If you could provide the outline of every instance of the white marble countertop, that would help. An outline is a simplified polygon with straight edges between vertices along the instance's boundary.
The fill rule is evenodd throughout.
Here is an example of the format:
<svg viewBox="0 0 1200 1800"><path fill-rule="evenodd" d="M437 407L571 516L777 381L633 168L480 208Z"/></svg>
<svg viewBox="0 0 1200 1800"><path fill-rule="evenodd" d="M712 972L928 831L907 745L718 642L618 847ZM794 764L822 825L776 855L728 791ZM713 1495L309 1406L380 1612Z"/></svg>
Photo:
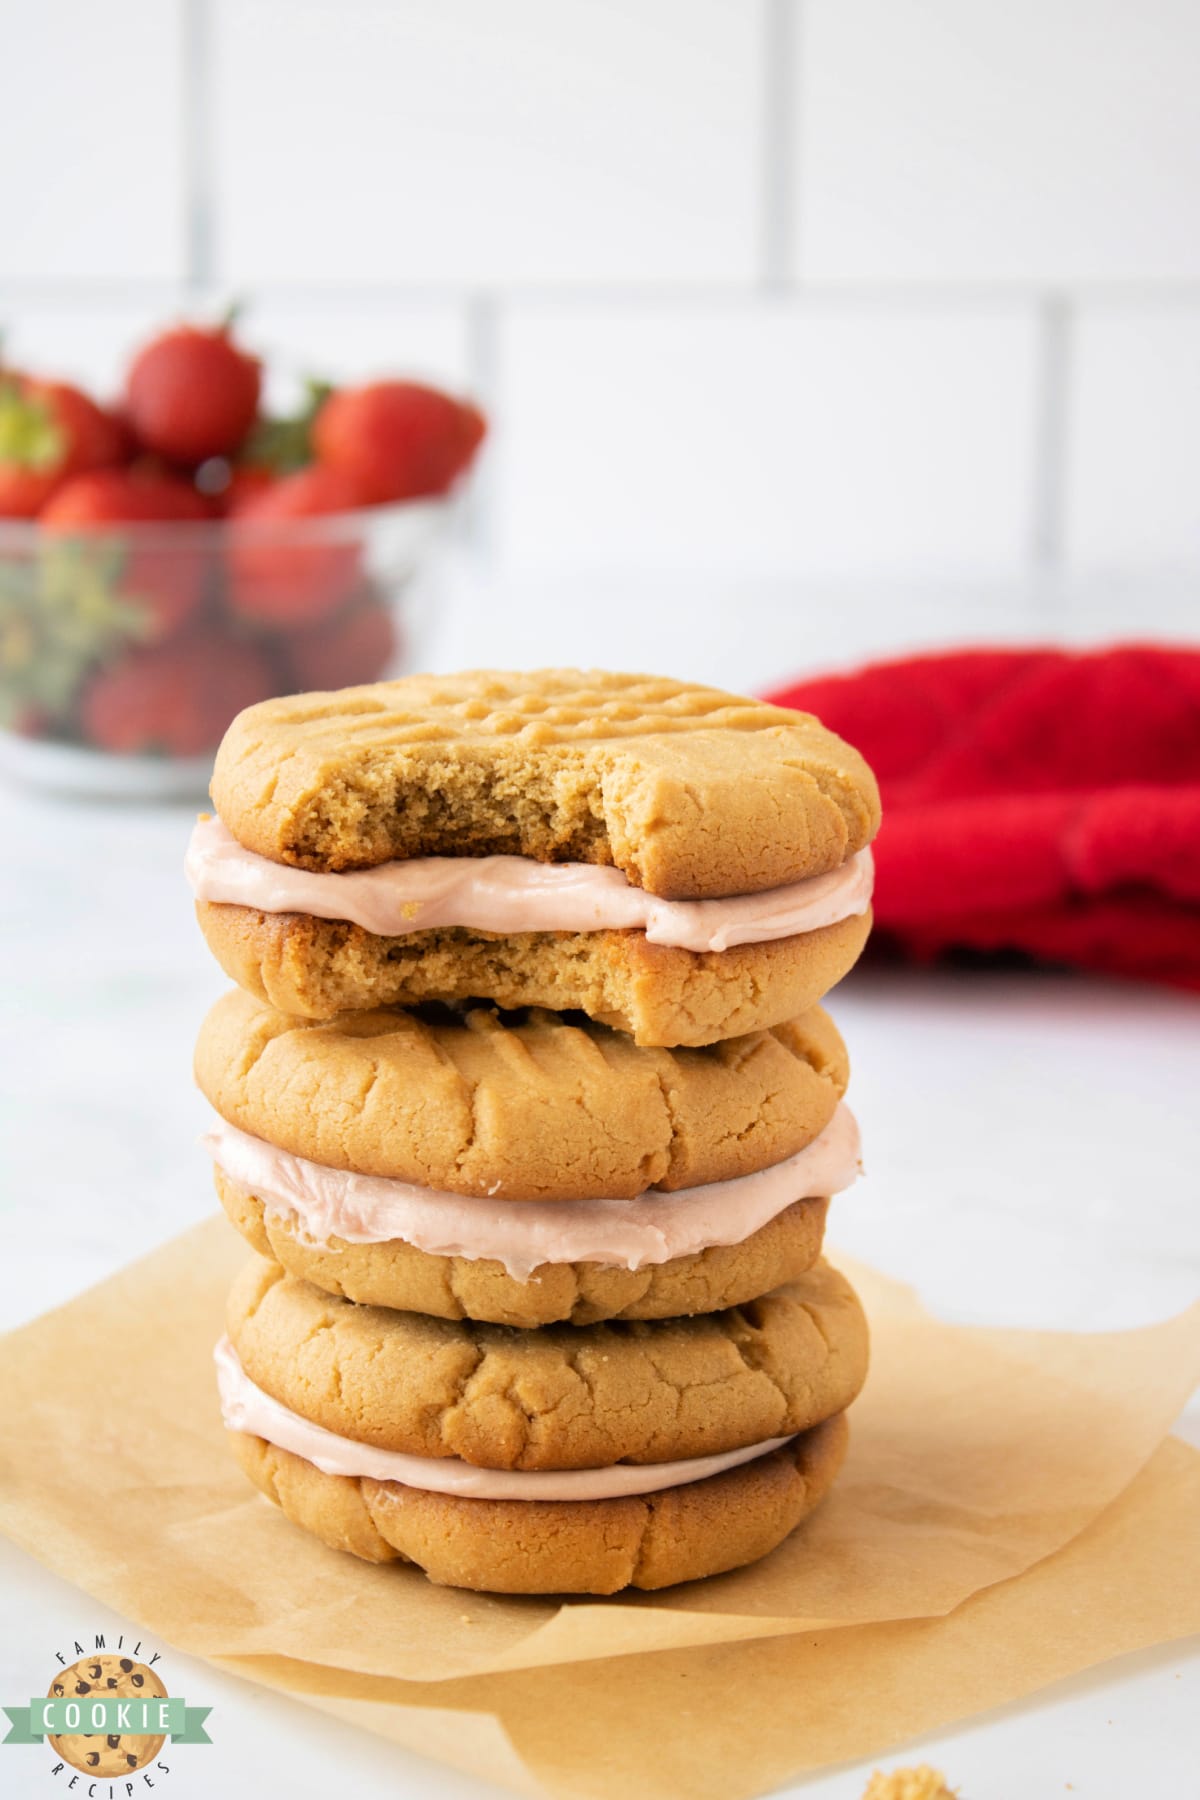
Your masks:
<svg viewBox="0 0 1200 1800"><path fill-rule="evenodd" d="M1164 1318L1200 1293L1200 1001L1177 993L1061 977L901 973L852 977L833 1002L854 1059L853 1098L866 1134L869 1179L834 1206L833 1242L915 1284L932 1309L958 1320L1069 1328L1125 1327ZM0 1293L0 1323L10 1327L52 1306L213 1210L208 1172L195 1143L205 1110L190 1081L190 1047L201 1013L224 985L197 934L179 867L190 810L51 800L0 787L0 992L0 1172L7 1278ZM920 1746L972 1800L1072 1792L1082 1800L1194 1792L1200 1659L1177 1646L1114 1664ZM171 1653L180 1684L214 1702L214 1750L171 1773L170 1793L247 1800L264 1788L302 1800L342 1791L369 1800L404 1794L471 1800L501 1791L434 1766ZM59 1641L121 1623L6 1545L0 1548L0 1695L19 1695ZM44 1750L5 1751L0 1776L5 1795L51 1792ZM839 1770L787 1790L808 1800L858 1800L869 1768ZM1200 1415L1193 1409L1181 1429L1200 1442ZM479 662L498 652L484 629Z"/></svg>

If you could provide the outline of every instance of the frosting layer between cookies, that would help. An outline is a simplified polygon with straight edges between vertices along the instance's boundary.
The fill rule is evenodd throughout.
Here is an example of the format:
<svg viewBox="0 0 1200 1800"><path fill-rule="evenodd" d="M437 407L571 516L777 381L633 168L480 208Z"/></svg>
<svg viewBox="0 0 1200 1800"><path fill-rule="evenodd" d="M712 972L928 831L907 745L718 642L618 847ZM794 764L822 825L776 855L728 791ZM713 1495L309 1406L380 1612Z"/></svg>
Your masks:
<svg viewBox="0 0 1200 1800"><path fill-rule="evenodd" d="M743 1177L668 1193L653 1190L633 1199L596 1199L565 1202L506 1201L437 1191L394 1179L362 1175L307 1161L219 1120L204 1141L224 1174L261 1200L268 1213L294 1220L307 1240L326 1246L332 1237L351 1245L401 1240L428 1254L500 1262L513 1279L525 1282L540 1264L590 1263L636 1270L724 1245L741 1243L797 1200L835 1194L850 1186L860 1171L860 1140L856 1121L846 1104L840 1102L831 1121L809 1145L784 1161Z"/></svg>
<svg viewBox="0 0 1200 1800"><path fill-rule="evenodd" d="M550 864L519 856L430 856L390 862L370 868L336 873L314 872L275 862L243 847L217 817L197 820L184 864L195 898L213 903L239 905L265 913L294 913L353 923L378 936L396 936L427 929L460 927L498 934L642 930L650 943L697 952L721 952L736 945L766 942L814 931L867 912L873 887L872 851L864 848L829 873L761 892L711 900L663 900L630 883L618 868L582 863Z"/></svg>
<svg viewBox="0 0 1200 1800"><path fill-rule="evenodd" d="M480 1468L455 1457L425 1457L382 1449L335 1434L285 1407L251 1381L228 1337L222 1337L213 1351L223 1419L227 1429L257 1436L304 1459L326 1474L389 1481L430 1492L482 1499L568 1501L636 1496L699 1481L772 1452L790 1441L790 1436L770 1439L728 1452L656 1464L618 1464L605 1467L535 1472Z"/></svg>

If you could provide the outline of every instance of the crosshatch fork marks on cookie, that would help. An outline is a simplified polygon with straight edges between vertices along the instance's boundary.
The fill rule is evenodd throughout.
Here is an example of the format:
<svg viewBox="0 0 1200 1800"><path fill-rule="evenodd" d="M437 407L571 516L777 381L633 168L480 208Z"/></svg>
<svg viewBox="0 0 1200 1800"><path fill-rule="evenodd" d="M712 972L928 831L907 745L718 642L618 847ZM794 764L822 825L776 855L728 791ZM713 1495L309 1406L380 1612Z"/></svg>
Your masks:
<svg viewBox="0 0 1200 1800"><path fill-rule="evenodd" d="M376 1010L322 1022L288 1018L238 989L218 1000L202 1027L196 1050L196 1079L214 1108L233 1125L310 1161L460 1193L487 1193L502 1199L631 1198L651 1187L678 1189L752 1173L799 1151L827 1125L849 1079L846 1049L830 1017L818 1007L780 1026L701 1048L648 1048L588 1019L541 1012L502 1016L493 1009Z"/></svg>
<svg viewBox="0 0 1200 1800"><path fill-rule="evenodd" d="M235 719L218 754L212 790L218 813L241 844L279 862L331 872L426 854L520 854L543 860L615 864L634 883L664 898L700 898L759 891L832 870L871 840L880 820L877 788L862 757L809 716L658 678L542 670L530 675L465 674L453 677L414 677L334 694L276 699L251 708Z"/></svg>

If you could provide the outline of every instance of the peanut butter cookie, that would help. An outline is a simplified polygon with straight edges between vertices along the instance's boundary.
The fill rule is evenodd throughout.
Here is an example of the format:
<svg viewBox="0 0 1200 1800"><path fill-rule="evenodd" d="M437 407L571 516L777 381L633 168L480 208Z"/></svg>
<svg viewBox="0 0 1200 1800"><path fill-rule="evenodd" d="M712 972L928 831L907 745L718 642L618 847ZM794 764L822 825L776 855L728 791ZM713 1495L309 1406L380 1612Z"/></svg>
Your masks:
<svg viewBox="0 0 1200 1800"><path fill-rule="evenodd" d="M214 1005L201 1029L194 1062L198 1083L219 1114L240 1129L315 1162L459 1193L514 1199L625 1198L655 1187L670 1190L730 1179L784 1160L810 1142L828 1124L849 1077L845 1049L833 1022L818 1007L788 1023L700 1048L648 1048L584 1017L543 1012L503 1015L489 1008L418 1012L395 1009L346 1014L326 1023L291 1019L236 989Z"/></svg>
<svg viewBox="0 0 1200 1800"><path fill-rule="evenodd" d="M877 784L860 755L808 715L661 677L543 669L526 674L485 671L413 677L356 688L269 700L243 711L230 726L217 758L211 792L219 815L241 844L279 863L333 872L431 854L514 854L547 862L614 864L634 884L667 899L739 895L769 889L835 869L870 841L880 822Z"/></svg>

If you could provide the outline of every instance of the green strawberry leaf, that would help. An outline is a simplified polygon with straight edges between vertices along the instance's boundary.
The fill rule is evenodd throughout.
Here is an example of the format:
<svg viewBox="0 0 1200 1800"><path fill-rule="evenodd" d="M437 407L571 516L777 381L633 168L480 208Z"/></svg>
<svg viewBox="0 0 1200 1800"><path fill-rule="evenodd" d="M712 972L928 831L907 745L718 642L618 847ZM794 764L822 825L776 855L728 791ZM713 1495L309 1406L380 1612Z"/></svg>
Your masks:
<svg viewBox="0 0 1200 1800"><path fill-rule="evenodd" d="M16 381L0 378L0 460L39 473L54 468L62 458L66 448L63 430L50 408L44 401L25 395Z"/></svg>
<svg viewBox="0 0 1200 1800"><path fill-rule="evenodd" d="M333 383L309 377L305 384L305 401L294 414L275 417L262 417L255 424L239 456L239 461L250 466L265 467L279 474L293 473L313 461L312 427L322 406L334 391Z"/></svg>

